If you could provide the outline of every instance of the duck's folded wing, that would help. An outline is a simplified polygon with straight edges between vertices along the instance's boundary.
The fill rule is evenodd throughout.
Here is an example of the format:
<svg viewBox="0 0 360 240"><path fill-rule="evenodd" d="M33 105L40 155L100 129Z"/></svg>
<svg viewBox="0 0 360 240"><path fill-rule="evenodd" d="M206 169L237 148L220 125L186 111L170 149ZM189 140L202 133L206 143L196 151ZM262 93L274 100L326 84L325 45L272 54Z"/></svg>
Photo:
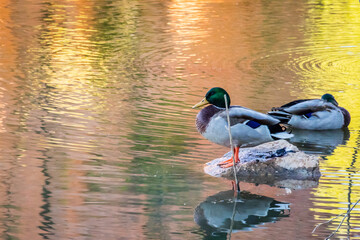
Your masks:
<svg viewBox="0 0 360 240"><path fill-rule="evenodd" d="M329 109L333 109L336 107L332 104L324 101L320 99L315 99L313 100L301 101L295 104L290 105L287 104L283 106L289 105L288 106L289 107L281 107L275 110L285 111L285 112L297 115L303 115L308 113L311 112L323 111Z"/></svg>
<svg viewBox="0 0 360 240"><path fill-rule="evenodd" d="M287 108L295 105L306 101L311 101L316 99L301 99L299 100L295 100L286 104L283 105L279 108Z"/></svg>
<svg viewBox="0 0 360 240"><path fill-rule="evenodd" d="M279 123L280 121L266 114L261 113L250 109L238 106L231 106L229 110L229 116L233 125L236 122L243 122L247 120L252 120L257 122L263 125L274 125ZM225 110L222 114L222 117L226 118L226 113Z"/></svg>

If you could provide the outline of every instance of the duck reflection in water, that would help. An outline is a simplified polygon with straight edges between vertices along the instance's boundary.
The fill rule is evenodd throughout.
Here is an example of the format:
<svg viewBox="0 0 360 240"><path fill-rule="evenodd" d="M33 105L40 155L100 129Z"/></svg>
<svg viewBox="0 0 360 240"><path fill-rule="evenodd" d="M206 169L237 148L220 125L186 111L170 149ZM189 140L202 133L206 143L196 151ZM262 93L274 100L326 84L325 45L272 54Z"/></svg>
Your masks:
<svg viewBox="0 0 360 240"><path fill-rule="evenodd" d="M314 154L321 154L330 155L335 150L338 145L346 144L350 137L350 133L347 127L342 129L330 130L317 131L309 130L293 129L292 132L295 136L289 140L289 141L303 151Z"/></svg>
<svg viewBox="0 0 360 240"><path fill-rule="evenodd" d="M254 194L244 191L240 192L237 197L234 197L234 192L232 190L220 192L209 197L203 202L198 205L195 210L194 217L195 222L205 231L207 235L216 236L227 236L228 233L239 231L249 231L253 228L266 223L279 221L282 217L288 217L290 213L289 203L285 203L277 201L272 198Z"/></svg>

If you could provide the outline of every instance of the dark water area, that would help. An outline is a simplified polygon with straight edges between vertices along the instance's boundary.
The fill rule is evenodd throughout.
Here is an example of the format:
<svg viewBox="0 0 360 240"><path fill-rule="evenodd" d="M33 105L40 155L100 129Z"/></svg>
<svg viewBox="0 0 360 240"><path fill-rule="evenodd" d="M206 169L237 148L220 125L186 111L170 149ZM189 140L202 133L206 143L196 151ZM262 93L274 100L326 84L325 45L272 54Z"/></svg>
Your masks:
<svg viewBox="0 0 360 240"><path fill-rule="evenodd" d="M323 239L337 228L341 217L311 233L315 226L349 210L360 197L360 179L358 158L360 122L359 97L360 71L360 4L356 1L258 1L233 0L181 1L138 1L40 0L24 1L2 0L0 4L0 239L229 239ZM309 154L319 154L322 177L317 184L298 190L242 182L240 197L234 201L229 181L208 176L203 171L203 164L230 150L201 138L195 127L195 117L198 111L190 108L214 85L228 89L232 103L262 112L296 99L317 98L327 92L333 94L341 106L349 110L352 120L348 129L322 132L298 131L290 142ZM333 238L360 238L360 206L356 206Z"/></svg>

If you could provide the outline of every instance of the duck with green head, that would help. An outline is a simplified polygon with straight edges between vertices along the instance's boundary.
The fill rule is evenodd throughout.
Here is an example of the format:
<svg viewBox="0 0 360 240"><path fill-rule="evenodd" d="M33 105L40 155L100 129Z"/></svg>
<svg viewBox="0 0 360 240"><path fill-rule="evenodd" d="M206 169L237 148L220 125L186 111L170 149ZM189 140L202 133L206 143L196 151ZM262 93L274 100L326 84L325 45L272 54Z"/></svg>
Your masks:
<svg viewBox="0 0 360 240"><path fill-rule="evenodd" d="M351 120L350 113L344 108L339 106L333 95L326 93L319 99L308 99L296 100L288 103L280 107L273 108L268 114L278 119L283 123L287 124L293 128L311 130L325 130L340 129L348 126Z"/></svg>
<svg viewBox="0 0 360 240"><path fill-rule="evenodd" d="M225 100L225 96L227 100L229 112L232 140L233 140L235 161L236 163L240 162L238 155L240 147L254 146L266 142L281 138L289 138L293 135L285 132L281 126L279 125L280 121L268 115L240 106L230 106L230 96L223 88L216 87L209 90L206 94L204 99L192 107L197 108L203 106L208 105L199 112L196 118L196 126L199 133L209 140L222 146L230 147L230 138L229 136ZM222 168L231 167L233 164L232 158L219 164Z"/></svg>

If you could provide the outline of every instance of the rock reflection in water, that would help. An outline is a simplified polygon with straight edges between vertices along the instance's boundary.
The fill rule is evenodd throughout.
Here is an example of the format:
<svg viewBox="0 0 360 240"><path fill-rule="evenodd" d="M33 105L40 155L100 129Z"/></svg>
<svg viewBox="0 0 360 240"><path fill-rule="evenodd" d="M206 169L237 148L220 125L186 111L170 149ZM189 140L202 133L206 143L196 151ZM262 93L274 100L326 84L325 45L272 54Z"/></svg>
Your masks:
<svg viewBox="0 0 360 240"><path fill-rule="evenodd" d="M301 150L309 153L330 155L335 150L338 145L346 144L350 137L350 133L347 128L343 129L320 131L316 131L295 129L291 132L295 135L290 140L291 143L295 145Z"/></svg>
<svg viewBox="0 0 360 240"><path fill-rule="evenodd" d="M206 235L219 236L223 235L225 236L231 232L241 231L248 231L260 225L270 222L275 222L284 217L289 217L290 213L289 203L279 202L272 198L254 194L244 191L241 192L238 197L234 198L234 192L232 191L223 191L209 197L203 202L198 205L195 210L194 217L195 222L206 232Z"/></svg>

